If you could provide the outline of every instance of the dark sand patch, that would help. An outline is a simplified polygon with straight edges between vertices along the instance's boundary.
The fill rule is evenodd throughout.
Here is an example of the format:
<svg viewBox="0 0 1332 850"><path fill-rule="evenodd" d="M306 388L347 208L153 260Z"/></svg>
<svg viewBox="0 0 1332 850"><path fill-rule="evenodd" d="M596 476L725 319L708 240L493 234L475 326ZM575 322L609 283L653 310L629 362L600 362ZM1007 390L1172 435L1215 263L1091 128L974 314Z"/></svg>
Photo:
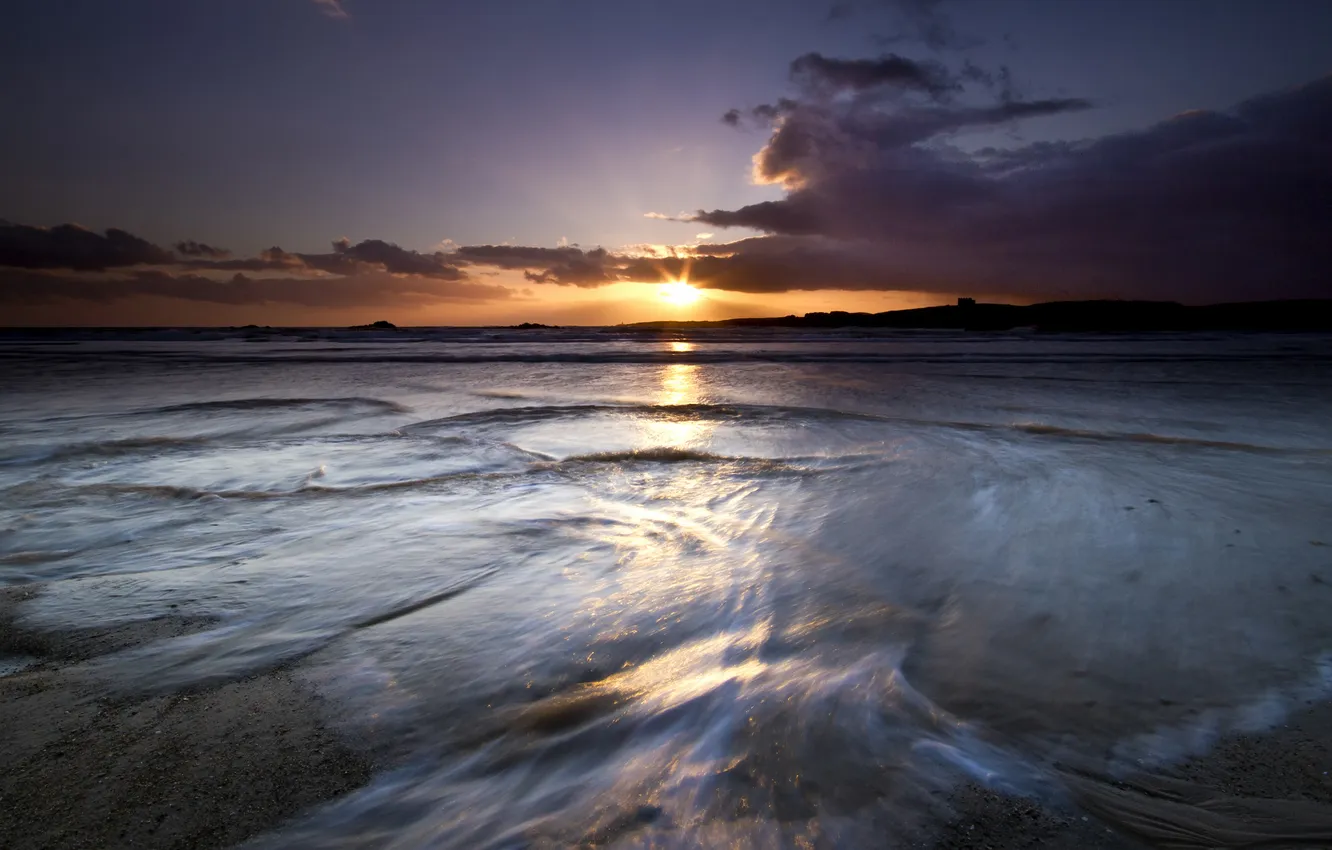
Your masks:
<svg viewBox="0 0 1332 850"><path fill-rule="evenodd" d="M1332 846L1332 703L1313 703L1270 732L1228 736L1206 755L1179 764L1157 776L1139 776L1122 783L1069 778L1069 792L1084 808L1055 811L1026 799L1004 796L972 785L957 793L953 804L958 816L933 845L940 850L1013 850L1032 847L1128 850L1139 848L1273 847L1284 848Z"/></svg>
<svg viewBox="0 0 1332 850"><path fill-rule="evenodd" d="M84 661L154 641L175 637L206 629L216 623L208 618L167 616L106 627L48 631L26 628L18 621L20 606L40 593L40 584L12 588L0 588L0 657L26 657L38 661L43 668Z"/></svg>
<svg viewBox="0 0 1332 850"><path fill-rule="evenodd" d="M29 656L37 661L21 672L0 679L0 837L0 847L52 850L59 848L226 848L273 828L305 810L363 785L371 775L370 762L322 724L319 697L285 669L211 688L165 696L108 699L105 689L81 673L79 662L155 640L208 628L208 621L166 618L108 628L42 634L16 626L14 613L31 592L13 589L0 591L0 656Z"/></svg>
<svg viewBox="0 0 1332 850"><path fill-rule="evenodd" d="M933 846L938 850L1015 850L1029 848L1048 848L1052 850L1140 850L1146 846L1112 830L1094 818L1072 810L1056 811L1024 798L1007 796L973 785L958 791L953 803L957 816L941 832Z"/></svg>

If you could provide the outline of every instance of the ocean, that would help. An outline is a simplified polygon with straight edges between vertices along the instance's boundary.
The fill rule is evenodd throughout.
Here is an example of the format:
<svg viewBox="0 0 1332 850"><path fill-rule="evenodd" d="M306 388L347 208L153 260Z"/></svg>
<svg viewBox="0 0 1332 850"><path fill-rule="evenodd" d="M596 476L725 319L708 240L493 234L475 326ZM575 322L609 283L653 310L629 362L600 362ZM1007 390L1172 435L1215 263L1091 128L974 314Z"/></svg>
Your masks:
<svg viewBox="0 0 1332 850"><path fill-rule="evenodd" d="M52 630L168 616L199 620L205 628L96 661L108 691L176 693L289 665L324 696L334 723L389 764L367 787L305 816L272 838L272 847L865 846L908 842L945 816L950 791L967 782L1033 798L1056 793L1059 769L1113 776L1202 753L1223 733L1267 728L1332 685L1332 337L1294 334L1089 335L753 329L652 332L612 329L2 331L0 341L0 584L43 583L26 616ZM31 659L0 657L0 673L20 671Z"/></svg>

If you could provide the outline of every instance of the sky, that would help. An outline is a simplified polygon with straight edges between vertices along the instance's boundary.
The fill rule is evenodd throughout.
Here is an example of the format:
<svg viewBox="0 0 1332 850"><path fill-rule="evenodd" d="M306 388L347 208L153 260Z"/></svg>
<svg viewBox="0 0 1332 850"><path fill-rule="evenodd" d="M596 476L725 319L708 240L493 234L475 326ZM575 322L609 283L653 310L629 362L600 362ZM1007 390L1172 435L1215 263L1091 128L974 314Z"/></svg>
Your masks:
<svg viewBox="0 0 1332 850"><path fill-rule="evenodd" d="M1332 4L1322 0L397 0L10 0L0 28L0 282L0 325L341 325L385 319L401 324L589 324L903 308L948 302L961 295L1016 303L1083 298L1145 298L1200 303L1332 295Z"/></svg>

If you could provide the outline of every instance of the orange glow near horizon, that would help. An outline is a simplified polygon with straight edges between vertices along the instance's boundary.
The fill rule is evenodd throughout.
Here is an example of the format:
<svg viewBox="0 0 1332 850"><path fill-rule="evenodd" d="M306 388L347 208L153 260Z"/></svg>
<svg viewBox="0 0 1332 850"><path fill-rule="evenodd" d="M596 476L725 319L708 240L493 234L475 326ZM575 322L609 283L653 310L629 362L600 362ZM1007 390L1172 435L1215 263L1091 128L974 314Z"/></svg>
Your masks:
<svg viewBox="0 0 1332 850"><path fill-rule="evenodd" d="M688 303L677 303L658 296L658 288L678 281L621 282L591 289L525 281L519 273L506 272L491 279L512 289L512 298L487 301L446 301L431 303L407 297L370 306L318 307L282 303L222 304L150 296L93 304L63 300L31 305L6 314L4 324L15 326L240 326L245 325L341 327L387 320L402 327L452 325L508 325L531 321L561 326L600 325L675 319L710 320L744 317L771 317L834 310L874 312L951 303L957 295L921 292L820 290L767 293L745 293L686 284L700 295ZM1019 298L1008 303L1027 303Z"/></svg>

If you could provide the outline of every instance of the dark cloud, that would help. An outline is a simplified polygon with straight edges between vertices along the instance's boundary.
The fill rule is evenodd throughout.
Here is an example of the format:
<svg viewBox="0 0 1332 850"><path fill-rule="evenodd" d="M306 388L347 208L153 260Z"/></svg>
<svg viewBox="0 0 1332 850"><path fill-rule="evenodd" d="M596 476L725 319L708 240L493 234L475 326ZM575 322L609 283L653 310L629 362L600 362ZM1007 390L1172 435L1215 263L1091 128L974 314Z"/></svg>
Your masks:
<svg viewBox="0 0 1332 850"><path fill-rule="evenodd" d="M1009 101L986 106L883 111L851 105L842 110L808 104L785 116L756 160L756 176L788 185L787 197L734 210L701 211L694 219L713 226L755 228L774 236L738 244L726 261L694 266L700 280L708 271L750 291L833 286L1078 296L1158 297L1197 300L1332 296L1332 136L1332 82L1330 78L1251 100L1228 112L1190 112L1144 130L1077 143L1042 143L1005 151L988 149L968 157L935 142L945 133L1088 107L1079 100Z"/></svg>
<svg viewBox="0 0 1332 850"><path fill-rule="evenodd" d="M333 250L328 253L294 253L275 247L263 251L257 257L219 260L204 259L189 261L183 264L193 270L240 271L244 272L312 270L337 275L351 275L376 271L436 278L443 280L463 280L467 275L453 260L453 255L441 252L423 253L406 249L382 240L372 239L353 244L350 240L340 239L333 242Z"/></svg>
<svg viewBox="0 0 1332 850"><path fill-rule="evenodd" d="M723 249L716 246L698 246L658 247L650 250L643 245L631 252L610 252L603 248L585 250L573 247L548 248L520 246L465 246L457 251L460 258L479 266L488 266L523 271L526 279L533 282L584 287L596 287L619 282L657 282L675 279L686 273L696 257L708 256Z"/></svg>
<svg viewBox="0 0 1332 850"><path fill-rule="evenodd" d="M455 255L462 260L479 265L524 271L525 278L534 282L591 287L613 283L621 279L618 262L622 259L601 248L585 250L571 246L552 248L496 245L462 246Z"/></svg>
<svg viewBox="0 0 1332 850"><path fill-rule="evenodd" d="M966 155L948 143L960 132L1005 127L1021 120L1089 109L1091 104L1079 98L1024 99L1018 96L1007 68L989 71L967 62L956 72L897 56L841 61L812 52L791 63L801 97L726 115L727 124L767 124L772 135L754 158L755 180L785 186L787 197L731 210L701 211L685 219L715 226L752 228L772 235L694 262L694 281L748 291L830 287L975 291L1003 294L1122 295L1200 299L1265 296L1274 287L1292 295L1328 294L1322 271L1330 253L1319 233L1332 223L1329 148L1332 132L1332 85L1328 79L1247 102L1229 113L1191 112L1149 129L1078 143L1043 143ZM892 3L899 12L939 22L937 2Z"/></svg>
<svg viewBox="0 0 1332 850"><path fill-rule="evenodd" d="M727 244L698 248L693 257L668 259L658 263L668 273L674 275L686 274L692 283L699 287L751 293L764 293L808 289L834 289L867 290L904 287L885 287L881 259L873 246L815 237L760 237Z"/></svg>
<svg viewBox="0 0 1332 850"><path fill-rule="evenodd" d="M1023 97L1016 85L1010 68L1003 64L992 70L981 67L968 60L963 62L961 69L958 73L958 79L965 83L978 84L997 96L1004 102L1018 100Z"/></svg>
<svg viewBox="0 0 1332 850"><path fill-rule="evenodd" d="M63 300L105 303L129 298L160 297L228 305L288 304L322 308L402 305L442 302L499 300L513 294L506 287L382 273L333 278L284 277L278 278L257 278L238 273L222 280L198 274L145 270L113 275L76 274L0 269L0 303L32 304Z"/></svg>
<svg viewBox="0 0 1332 850"><path fill-rule="evenodd" d="M331 253L293 253L274 247L248 258L233 258L223 249L192 240L175 243L175 254L122 230L110 229L103 235L72 225L43 228L0 222L0 302L32 304L64 299L97 302L152 296L222 304L281 303L315 307L344 307L508 298L512 291L506 287L468 282L466 272L446 254L411 251L382 240L335 241Z"/></svg>
<svg viewBox="0 0 1332 850"><path fill-rule="evenodd" d="M1010 101L981 106L958 107L928 106L895 108L887 111L861 104L792 104L777 123L767 144L755 157L755 176L761 181L799 185L809 181L874 170L874 165L890 157L910 157L912 147L963 130L1000 126L1025 118L1079 111L1091 108L1083 99L1068 98L1031 101Z"/></svg>
<svg viewBox="0 0 1332 850"><path fill-rule="evenodd" d="M775 121L783 115L792 111L799 105L796 101L782 97L774 104L763 104L752 109L751 113L754 118L769 123Z"/></svg>
<svg viewBox="0 0 1332 850"><path fill-rule="evenodd" d="M955 72L939 62L917 60L891 54L874 59L837 59L810 52L792 61L789 71L799 94L745 110L731 109L721 119L732 127L768 127L773 136L755 158L755 178L760 182L784 183L791 188L824 175L864 167L885 149L898 149L939 139L961 131L1006 125L1021 119L1084 110L1092 105L1082 98L1029 99L1019 96L1006 66L992 72L965 60Z"/></svg>
<svg viewBox="0 0 1332 850"><path fill-rule="evenodd" d="M222 304L283 303L315 307L362 306L449 300L484 300L510 297L509 288L468 282L466 272L447 253L418 253L376 238L356 243L338 239L328 253L294 253L274 246L253 257L233 258L228 251L191 239L174 244L174 253L117 228L99 234L72 224L46 228L0 222L0 303L37 303L60 299L110 301L139 296L156 296Z"/></svg>
<svg viewBox="0 0 1332 850"><path fill-rule="evenodd" d="M71 224L47 228L6 223L0 223L0 266L33 269L101 270L138 265L172 263L176 259L170 252L125 231L112 228L102 234Z"/></svg>
<svg viewBox="0 0 1332 850"><path fill-rule="evenodd" d="M460 247L455 255L463 261L509 269L525 269L558 264L590 255L605 256L606 250L599 248L587 251L571 246L553 248L505 245L478 245Z"/></svg>
<svg viewBox="0 0 1332 850"><path fill-rule="evenodd" d="M926 93L935 98L940 98L961 88L961 83L940 64L932 62L922 62L891 54L874 59L842 59L828 58L817 52L811 52L797 58L790 65L791 78L808 91L834 93L846 91L853 92L889 87Z"/></svg>
<svg viewBox="0 0 1332 850"><path fill-rule="evenodd" d="M733 108L724 113L721 119L723 123L733 127L752 126L763 128L770 127L786 114L796 110L800 105L797 101L786 98L781 98L774 104L762 104L746 110L737 109Z"/></svg>
<svg viewBox="0 0 1332 850"><path fill-rule="evenodd" d="M263 271L286 270L298 272L306 267L299 255L286 252L280 248L274 247L260 252L256 257L221 259L194 259L181 262L181 267L192 270L259 272Z"/></svg>
<svg viewBox="0 0 1332 850"><path fill-rule="evenodd" d="M426 254L404 249L394 244L376 239L362 241L354 245L344 239L334 243L335 252L338 257L373 266L378 266L391 273L426 276L456 281L464 276L463 272L450 261L450 255L440 252ZM300 255L307 263L311 262L312 255Z"/></svg>
<svg viewBox="0 0 1332 850"><path fill-rule="evenodd" d="M223 259L229 257L231 253L229 250L219 248L191 240L178 242L173 246L178 254L189 257L194 257L210 259Z"/></svg>

